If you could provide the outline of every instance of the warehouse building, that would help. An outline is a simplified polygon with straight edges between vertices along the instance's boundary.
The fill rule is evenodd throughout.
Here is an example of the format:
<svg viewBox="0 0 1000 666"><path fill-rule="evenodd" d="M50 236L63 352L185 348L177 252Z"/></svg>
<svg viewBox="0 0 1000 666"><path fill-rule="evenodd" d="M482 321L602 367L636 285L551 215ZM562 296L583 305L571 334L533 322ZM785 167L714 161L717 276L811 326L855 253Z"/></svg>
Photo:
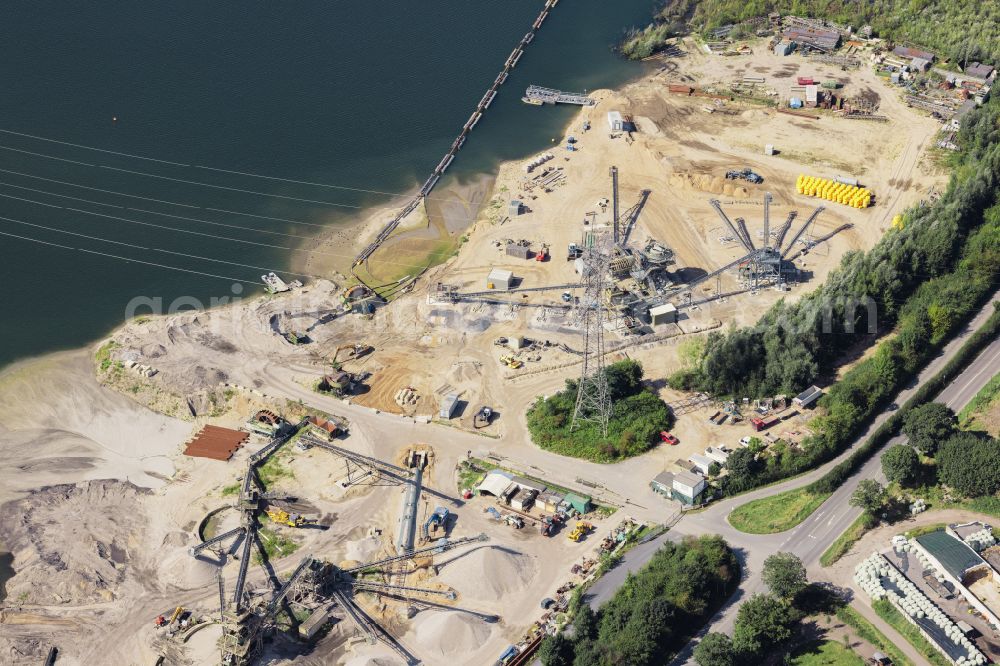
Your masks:
<svg viewBox="0 0 1000 666"><path fill-rule="evenodd" d="M510 289L513 283L513 274L511 271L497 268L493 268L490 272L487 278L487 288L505 291Z"/></svg>

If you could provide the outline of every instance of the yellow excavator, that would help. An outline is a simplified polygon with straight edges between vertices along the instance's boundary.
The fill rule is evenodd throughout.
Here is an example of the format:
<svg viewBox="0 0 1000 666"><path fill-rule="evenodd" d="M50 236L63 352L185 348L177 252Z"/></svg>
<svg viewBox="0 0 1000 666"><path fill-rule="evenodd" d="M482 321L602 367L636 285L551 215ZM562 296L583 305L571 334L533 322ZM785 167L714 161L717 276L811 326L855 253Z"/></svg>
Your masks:
<svg viewBox="0 0 1000 666"><path fill-rule="evenodd" d="M349 360L359 358L372 352L375 349L370 345L359 343L341 345L337 348L331 361L331 363L337 363L340 353L345 350L350 350L350 352L344 360Z"/></svg>
<svg viewBox="0 0 1000 666"><path fill-rule="evenodd" d="M500 362L504 364L508 367L512 369L518 369L523 366L523 362L514 358L513 355L505 355L500 358Z"/></svg>
<svg viewBox="0 0 1000 666"><path fill-rule="evenodd" d="M292 527L300 527L317 523L315 519L309 519L297 514L290 513L282 509L275 507L270 507L265 511L272 522L286 525Z"/></svg>

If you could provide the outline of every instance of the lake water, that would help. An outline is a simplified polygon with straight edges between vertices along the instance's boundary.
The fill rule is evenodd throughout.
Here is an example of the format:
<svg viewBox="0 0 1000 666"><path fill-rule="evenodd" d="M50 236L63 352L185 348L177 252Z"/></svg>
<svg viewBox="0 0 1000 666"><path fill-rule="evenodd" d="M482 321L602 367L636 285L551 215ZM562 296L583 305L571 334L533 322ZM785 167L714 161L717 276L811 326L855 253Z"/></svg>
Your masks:
<svg viewBox="0 0 1000 666"><path fill-rule="evenodd" d="M542 6L538 0L396 2L360 1L276 3L219 1L68 3L42 0L6 5L0 32L0 265L0 367L18 358L93 342L123 320L129 299L138 296L162 297L165 306L185 295L201 301L232 294L232 285L246 281L244 295L258 291L261 272L291 267L296 249L322 225L346 223L368 208L396 204L433 169ZM529 83L571 90L616 86L640 73L640 66L618 59L610 50L625 28L647 22L652 6L650 0L561 0L457 158L447 177L462 179L493 170L500 160L523 157L548 146L576 108L536 108L518 101ZM266 179L232 172L258 173L288 180Z"/></svg>

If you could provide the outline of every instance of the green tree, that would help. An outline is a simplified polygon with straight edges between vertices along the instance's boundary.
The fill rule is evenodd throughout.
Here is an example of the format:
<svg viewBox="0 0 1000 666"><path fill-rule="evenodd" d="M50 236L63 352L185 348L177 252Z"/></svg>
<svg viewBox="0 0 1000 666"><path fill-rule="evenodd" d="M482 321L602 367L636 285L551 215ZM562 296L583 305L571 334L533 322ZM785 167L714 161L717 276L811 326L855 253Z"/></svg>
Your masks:
<svg viewBox="0 0 1000 666"><path fill-rule="evenodd" d="M936 458L939 481L968 497L988 496L1000 491L1000 452L1000 440L972 432L962 432L954 435L943 443Z"/></svg>
<svg viewBox="0 0 1000 666"><path fill-rule="evenodd" d="M785 600L791 600L807 586L806 570L800 559L792 553L780 552L768 557L763 564L762 577L772 593Z"/></svg>
<svg viewBox="0 0 1000 666"><path fill-rule="evenodd" d="M568 640L561 632L553 636L546 637L543 641L539 649L539 658L544 666L572 666L574 659L574 649L572 641Z"/></svg>
<svg viewBox="0 0 1000 666"><path fill-rule="evenodd" d="M889 482L898 483L902 486L908 486L914 483L919 476L920 468L920 460L914 448L906 444L900 444L891 447L883 453L881 460L883 472Z"/></svg>
<svg viewBox="0 0 1000 666"><path fill-rule="evenodd" d="M942 441L948 438L955 430L957 421L954 412L944 404L933 402L917 406L906 414L902 430L913 446L926 455L933 455Z"/></svg>
<svg viewBox="0 0 1000 666"><path fill-rule="evenodd" d="M733 646L732 640L728 635L717 632L710 632L699 641L693 652L693 657L699 666L733 666L737 660L737 655Z"/></svg>
<svg viewBox="0 0 1000 666"><path fill-rule="evenodd" d="M785 641L791 636L792 612L789 606L771 595L755 594L745 601L738 611L733 634L733 647L738 653L748 656L760 656L772 647Z"/></svg>
<svg viewBox="0 0 1000 666"><path fill-rule="evenodd" d="M876 513L882 506L886 497L885 489L881 484L872 479L864 479L859 482L849 501L850 505L857 507L870 514Z"/></svg>
<svg viewBox="0 0 1000 666"><path fill-rule="evenodd" d="M575 635L579 638L596 638L598 631L598 617L587 603L582 603L574 618L573 622L575 629Z"/></svg>

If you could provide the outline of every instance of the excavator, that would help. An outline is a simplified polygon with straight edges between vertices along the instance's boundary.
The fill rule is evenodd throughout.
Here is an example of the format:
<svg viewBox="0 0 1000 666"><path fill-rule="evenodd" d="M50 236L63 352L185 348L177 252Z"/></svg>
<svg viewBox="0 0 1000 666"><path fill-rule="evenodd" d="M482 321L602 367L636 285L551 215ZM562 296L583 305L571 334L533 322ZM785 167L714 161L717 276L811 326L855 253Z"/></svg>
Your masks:
<svg viewBox="0 0 1000 666"><path fill-rule="evenodd" d="M351 350L350 354L343 360L352 360L366 355L372 352L375 349L370 345L359 343L341 345L337 348L331 361L331 363L337 363L341 351L347 350Z"/></svg>
<svg viewBox="0 0 1000 666"><path fill-rule="evenodd" d="M513 355L503 355L499 360L508 367L512 369L518 369L523 366L523 362L514 358Z"/></svg>
<svg viewBox="0 0 1000 666"><path fill-rule="evenodd" d="M269 507L265 512L273 522L286 525L292 527L301 527L317 523L316 519L309 519L297 514L290 513L282 509L275 507Z"/></svg>

